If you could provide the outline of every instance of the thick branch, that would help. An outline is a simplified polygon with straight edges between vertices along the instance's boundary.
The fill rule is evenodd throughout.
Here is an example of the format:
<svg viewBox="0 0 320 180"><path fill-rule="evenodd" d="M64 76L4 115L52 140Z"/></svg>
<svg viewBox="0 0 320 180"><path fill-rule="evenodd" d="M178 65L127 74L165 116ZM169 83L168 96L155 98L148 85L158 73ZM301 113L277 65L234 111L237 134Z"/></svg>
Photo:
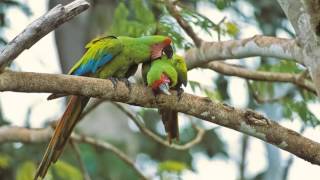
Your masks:
<svg viewBox="0 0 320 180"><path fill-rule="evenodd" d="M213 102L207 98L195 96L190 94L184 93L179 101L175 92L173 96L161 95L155 97L150 89L141 85L132 85L131 92L123 82L119 82L116 88L114 89L112 82L108 80L99 79L84 77L77 77L65 75L58 75L35 73L4 72L0 76L0 91L36 92L41 92L64 93L94 97L103 98L113 101L123 102L124 103L152 108L170 108L176 111L185 113L210 122L256 137L264 141L272 144L295 155L312 163L320 165L320 144L302 136L298 133L282 126L251 110L234 108L221 103Z"/></svg>
<svg viewBox="0 0 320 180"><path fill-rule="evenodd" d="M214 70L215 71L221 73L225 75L235 76L253 80L263 81L280 82L285 82L292 83L313 93L317 93L316 92L314 85L311 81L307 80L300 74L286 73L274 72L256 71L234 66L221 62L210 62L212 63L205 64L203 67Z"/></svg>
<svg viewBox="0 0 320 180"><path fill-rule="evenodd" d="M187 51L185 56L189 70L190 69L200 66L211 61L214 61L230 59L238 59L247 57L260 56L265 56L278 58L283 59L297 60L298 62L301 58L302 54L301 50L296 43L295 40L256 35L250 38L238 40L233 40L217 42L203 42L199 48L193 48Z"/></svg>
<svg viewBox="0 0 320 180"><path fill-rule="evenodd" d="M320 96L320 62L319 60L320 56L319 51L320 53L319 39L320 41L320 17L319 13L320 9L320 5L319 1L301 0L300 1L294 0L278 0L281 7L285 13L293 27L296 33L297 38L300 48L301 46L302 52L301 62L307 66L310 72L311 76L316 88L318 96Z"/></svg>
<svg viewBox="0 0 320 180"><path fill-rule="evenodd" d="M65 6L63 6L60 4L55 7L45 14L37 19L26 27L24 31L22 32L6 45L2 50L0 56L0 70L3 70L4 67L12 62L20 53L26 49L28 49L39 40L47 34L55 29L60 25L69 20L75 16L89 8L89 3L84 0L77 0Z"/></svg>

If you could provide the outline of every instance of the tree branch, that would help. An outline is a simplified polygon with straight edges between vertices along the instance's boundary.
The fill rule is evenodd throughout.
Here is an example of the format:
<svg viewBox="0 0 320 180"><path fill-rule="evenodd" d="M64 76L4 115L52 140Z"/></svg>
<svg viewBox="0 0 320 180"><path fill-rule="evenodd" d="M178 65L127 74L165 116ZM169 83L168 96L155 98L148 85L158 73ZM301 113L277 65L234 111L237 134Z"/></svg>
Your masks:
<svg viewBox="0 0 320 180"><path fill-rule="evenodd" d="M182 18L174 3L169 0L166 0L165 2L168 10L171 15L175 18L178 23L185 31L188 35L193 41L195 43L196 47L200 47L201 43L202 43L202 39L199 38L193 30L191 26Z"/></svg>
<svg viewBox="0 0 320 180"><path fill-rule="evenodd" d="M219 61L229 59L238 59L247 57L260 56L265 56L283 59L294 60L300 61L302 55L302 51L298 46L295 40L265 36L257 35L250 38L243 39L239 40L233 40L217 42L203 42L199 48L192 48L186 52L185 56L188 68L189 69L201 66L206 63L213 61Z"/></svg>
<svg viewBox="0 0 320 180"><path fill-rule="evenodd" d="M274 72L256 71L234 66L221 62L213 62L203 65L203 67L210 69L211 69L222 74L227 75L241 77L247 79L262 81L281 82L286 82L294 84L297 86L307 90L313 93L316 93L316 91L313 83L310 81L304 78L303 74L284 73Z"/></svg>
<svg viewBox="0 0 320 180"><path fill-rule="evenodd" d="M0 129L0 144L8 142L12 142L33 143L40 143L47 142L51 137L53 133L53 132L52 128L31 129L11 126L1 126ZM92 145L112 152L121 159L128 165L138 174L140 178L145 180L149 179L143 175L141 171L136 168L134 162L124 153L119 149L112 145L104 141L98 140L87 136L79 135L78 135L74 133L71 135L71 139L75 141Z"/></svg>
<svg viewBox="0 0 320 180"><path fill-rule="evenodd" d="M84 0L76 0L71 3L65 6L63 6L60 4L55 7L45 14L37 19L26 27L24 31L22 32L11 41L1 50L0 59L0 70L4 69L6 65L10 64L20 53L26 49L28 49L39 40L47 34L55 29L60 25L89 8L89 3Z"/></svg>
<svg viewBox="0 0 320 180"><path fill-rule="evenodd" d="M79 95L102 98L134 105L152 108L167 108L193 116L222 126L227 127L246 134L253 136L274 145L314 164L320 165L320 144L305 137L296 132L286 128L249 109L239 109L220 103L211 101L209 98L200 97L184 93L179 101L175 91L172 96L162 95L155 97L150 89L141 85L131 85L131 92L122 81L114 88L112 82L108 80L84 77L78 77L67 75L57 75L37 73L23 73L6 71L0 75L0 91L35 92L41 92L62 93Z"/></svg>
<svg viewBox="0 0 320 180"><path fill-rule="evenodd" d="M318 1L302 0L298 1L294 0L278 0L278 2L288 18L294 29L296 33L298 43L302 50L301 62L307 66L310 72L311 76L316 88L318 96L320 96L320 60L319 62L320 54L319 55L320 47L319 43L320 39L320 17L319 13L320 9L320 4Z"/></svg>
<svg viewBox="0 0 320 180"><path fill-rule="evenodd" d="M113 152L116 156L122 160L139 175L140 179L145 180L149 179L145 176L143 174L135 165L133 161L123 152L122 151L111 144L107 143L108 142L98 140L87 136L81 136L73 134L72 137L73 140L84 143L93 145L94 146Z"/></svg>
<svg viewBox="0 0 320 180"><path fill-rule="evenodd" d="M80 148L77 145L72 138L70 141L69 139L69 144L70 144L75 153L76 158L79 164L79 167L82 173L82 175L84 180L91 180L89 173L86 168L85 164L82 159L81 156Z"/></svg>
<svg viewBox="0 0 320 180"><path fill-rule="evenodd" d="M197 135L190 141L182 145L175 144L171 144L167 141L164 140L160 137L151 131L141 123L139 119L126 109L124 107L117 103L112 103L117 107L125 114L136 124L140 131L148 137L160 144L166 147L168 147L177 150L187 150L189 149L200 142L201 142L205 133L205 130L201 128L197 127L194 128L197 130Z"/></svg>

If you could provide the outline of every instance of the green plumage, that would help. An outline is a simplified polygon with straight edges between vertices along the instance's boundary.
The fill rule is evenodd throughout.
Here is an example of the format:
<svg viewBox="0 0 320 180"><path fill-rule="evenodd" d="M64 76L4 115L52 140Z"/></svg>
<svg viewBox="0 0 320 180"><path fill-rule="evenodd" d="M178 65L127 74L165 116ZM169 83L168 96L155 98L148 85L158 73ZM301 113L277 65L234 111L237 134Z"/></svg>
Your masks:
<svg viewBox="0 0 320 180"><path fill-rule="evenodd" d="M187 86L187 67L184 58L178 55L174 55L171 60L164 56L159 60L154 61L151 63L144 63L142 70L142 76L145 82L148 86L152 86L160 79L162 74L165 74L170 80L170 89L181 90L182 85ZM165 129L168 134L168 139L171 144L172 139L179 139L178 120L178 112L168 109L163 108L158 110L162 118L162 121L165 127Z"/></svg>
<svg viewBox="0 0 320 180"><path fill-rule="evenodd" d="M138 38L134 38L122 36L116 38L112 36L105 36L107 37L97 38L93 40L86 45L87 51L79 61L73 66L69 72L69 74L73 74L77 69L88 64L90 60L97 61L101 60L104 55L109 54L112 56L112 59L101 67L98 68L96 72L91 72L85 75L101 78L107 78L111 76L121 78L128 76L128 74L126 74L132 65L136 65L144 62L149 61L152 54L152 45L159 44L165 41L169 37L163 36L146 36ZM129 74L130 75L135 74L135 71Z"/></svg>
<svg viewBox="0 0 320 180"><path fill-rule="evenodd" d="M96 77L97 78L108 78L112 77L117 78L127 78L135 73L139 63L147 62L161 57L163 52L170 56L170 53L172 56L172 49L170 45L171 39L164 36L148 36L137 38L126 37L122 36L119 37L109 36L94 39L86 45L87 51L83 56L70 70L68 74L72 75ZM42 160L36 173L35 178L41 177L43 178L52 162L56 162L61 154L83 110L87 104L90 98L82 96L71 96L71 97L66 110L59 121ZM48 99L52 99L63 96L65 94L53 94L48 97Z"/></svg>
<svg viewBox="0 0 320 180"><path fill-rule="evenodd" d="M162 58L151 63L151 67L148 72L147 75L147 85L150 86L157 80L159 80L162 74L163 74L167 75L170 79L171 80L170 87L175 87L177 83L178 78L178 74L171 60L164 56Z"/></svg>

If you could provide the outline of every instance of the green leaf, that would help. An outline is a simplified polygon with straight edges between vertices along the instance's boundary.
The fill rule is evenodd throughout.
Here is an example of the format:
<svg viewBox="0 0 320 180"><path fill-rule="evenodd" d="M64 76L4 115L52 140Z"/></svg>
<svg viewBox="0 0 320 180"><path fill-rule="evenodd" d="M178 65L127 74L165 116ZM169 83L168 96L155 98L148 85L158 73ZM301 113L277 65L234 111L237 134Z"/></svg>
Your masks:
<svg viewBox="0 0 320 180"><path fill-rule="evenodd" d="M232 35L230 36L236 37L239 33L239 29L237 25L237 24L230 22L226 22L225 25L226 26L226 30L227 34Z"/></svg>
<svg viewBox="0 0 320 180"><path fill-rule="evenodd" d="M76 180L83 179L81 172L76 168L66 162L62 161L59 161L51 167L53 167L53 174L59 177L59 178L56 179L65 180Z"/></svg>
<svg viewBox="0 0 320 180"><path fill-rule="evenodd" d="M185 163L171 160L167 160L169 161L166 161L159 163L158 168L158 170L161 174L161 172L171 172L180 173L185 170L188 169L186 164Z"/></svg>
<svg viewBox="0 0 320 180"><path fill-rule="evenodd" d="M0 154L0 168L3 169L7 168L10 164L11 160L11 157L5 154Z"/></svg>
<svg viewBox="0 0 320 180"><path fill-rule="evenodd" d="M17 171L16 180L29 180L34 178L34 175L36 171L36 167L35 163L34 163L31 161L27 161L25 162L20 166L19 166Z"/></svg>

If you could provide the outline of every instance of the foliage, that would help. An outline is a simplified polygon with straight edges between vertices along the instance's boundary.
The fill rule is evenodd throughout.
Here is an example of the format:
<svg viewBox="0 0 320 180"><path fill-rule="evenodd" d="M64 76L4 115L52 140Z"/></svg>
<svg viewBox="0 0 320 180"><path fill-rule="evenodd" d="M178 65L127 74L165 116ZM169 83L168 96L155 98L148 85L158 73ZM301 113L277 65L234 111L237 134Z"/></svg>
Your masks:
<svg viewBox="0 0 320 180"><path fill-rule="evenodd" d="M34 162L30 161L26 161L22 163L18 169L17 172L16 180L28 180L33 179L34 173L35 175L36 168L36 164L35 166Z"/></svg>
<svg viewBox="0 0 320 180"><path fill-rule="evenodd" d="M162 162L158 165L158 169L159 173L164 172L169 172L180 173L185 170L187 169L187 165L185 163L169 160Z"/></svg>

